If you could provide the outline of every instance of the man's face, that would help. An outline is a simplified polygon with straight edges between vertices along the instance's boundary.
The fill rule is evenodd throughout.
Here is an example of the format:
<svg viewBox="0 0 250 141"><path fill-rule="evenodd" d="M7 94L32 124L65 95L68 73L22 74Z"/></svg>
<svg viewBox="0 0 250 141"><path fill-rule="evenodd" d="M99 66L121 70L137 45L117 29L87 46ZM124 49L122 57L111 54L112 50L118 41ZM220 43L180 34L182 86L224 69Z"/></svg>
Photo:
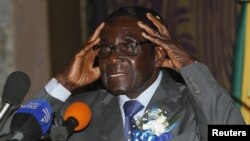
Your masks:
<svg viewBox="0 0 250 141"><path fill-rule="evenodd" d="M111 54L107 57L103 58L99 58L99 65L101 73L102 80L105 87L111 94L117 95L124 94L131 98L135 98L153 82L156 78L155 55L154 48L149 46L149 44L145 44L140 46L137 54L133 56L122 56L117 54L114 49ZM122 43L126 43L146 41L141 34L143 30L137 26L137 20L133 19L134 18L123 16L125 17L119 17L115 18L112 22L106 25L105 26L101 34L101 39L100 44L111 45L117 45Z"/></svg>

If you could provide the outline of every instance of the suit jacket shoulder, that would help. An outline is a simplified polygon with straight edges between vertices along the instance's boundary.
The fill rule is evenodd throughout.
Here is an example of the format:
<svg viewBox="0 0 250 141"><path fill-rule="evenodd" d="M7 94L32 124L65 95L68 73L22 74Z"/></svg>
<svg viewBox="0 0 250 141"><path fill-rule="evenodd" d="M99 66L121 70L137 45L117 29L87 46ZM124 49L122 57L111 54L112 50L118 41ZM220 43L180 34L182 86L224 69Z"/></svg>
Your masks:
<svg viewBox="0 0 250 141"><path fill-rule="evenodd" d="M170 132L174 136L173 140L179 141L184 140L196 141L197 140L207 140L207 126L210 124L244 124L244 121L238 109L234 107L232 98L230 96L215 80L211 74L205 66L199 63L197 63L184 67L179 74L176 75L180 78L174 79L172 77L177 74L172 75L171 73L164 71L162 79L160 84L145 110L150 109L156 105L162 107L167 112L167 116L169 119L178 117L178 125ZM90 92L73 96L68 100L64 106L64 109L69 104L77 100L81 100L89 105L92 111L92 119L88 127L81 132L73 134L69 139L69 141L87 140L92 141L123 141L123 123L118 101L118 98L110 94L103 90Z"/></svg>

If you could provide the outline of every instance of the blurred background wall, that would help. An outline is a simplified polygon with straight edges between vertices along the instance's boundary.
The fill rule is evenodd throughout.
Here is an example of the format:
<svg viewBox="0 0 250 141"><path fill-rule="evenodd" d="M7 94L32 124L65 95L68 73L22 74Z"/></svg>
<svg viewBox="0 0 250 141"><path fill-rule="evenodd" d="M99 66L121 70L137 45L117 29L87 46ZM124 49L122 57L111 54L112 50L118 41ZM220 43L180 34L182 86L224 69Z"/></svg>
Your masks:
<svg viewBox="0 0 250 141"><path fill-rule="evenodd" d="M147 7L155 10L163 16L169 28L175 39L181 43L183 47L193 53L202 63L206 64L217 80L222 85L228 90L230 90L231 85L232 66L236 29L239 16L240 4L237 0L0 0L0 90L2 90L7 77L12 71L19 70L26 72L30 76L31 82L31 88L27 97L30 97L38 90L53 76L65 67L73 56L81 47L98 24L109 14L116 9L122 6L134 5Z"/></svg>
<svg viewBox="0 0 250 141"><path fill-rule="evenodd" d="M48 14L48 5L47 1L43 0L0 0L0 89L2 95L2 89L7 77L10 73L14 71L19 70L26 72L29 76L31 80L31 88L29 93L32 94L42 86L49 78L51 72L50 63L50 51Z"/></svg>

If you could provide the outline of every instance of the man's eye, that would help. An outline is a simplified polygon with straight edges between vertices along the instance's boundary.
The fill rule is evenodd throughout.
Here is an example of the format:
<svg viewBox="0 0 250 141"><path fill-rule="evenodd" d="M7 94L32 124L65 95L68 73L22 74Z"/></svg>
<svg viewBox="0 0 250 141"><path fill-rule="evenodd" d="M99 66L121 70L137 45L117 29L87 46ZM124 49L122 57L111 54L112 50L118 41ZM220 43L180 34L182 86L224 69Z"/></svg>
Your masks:
<svg viewBox="0 0 250 141"><path fill-rule="evenodd" d="M100 46L100 50L103 52L106 52L110 50L109 47L105 46L101 47Z"/></svg>
<svg viewBox="0 0 250 141"><path fill-rule="evenodd" d="M135 47L135 43L128 43L127 46L129 48L134 48Z"/></svg>
<svg viewBox="0 0 250 141"><path fill-rule="evenodd" d="M102 52L108 50L106 49L109 48L104 45L99 45L98 47L98 51Z"/></svg>

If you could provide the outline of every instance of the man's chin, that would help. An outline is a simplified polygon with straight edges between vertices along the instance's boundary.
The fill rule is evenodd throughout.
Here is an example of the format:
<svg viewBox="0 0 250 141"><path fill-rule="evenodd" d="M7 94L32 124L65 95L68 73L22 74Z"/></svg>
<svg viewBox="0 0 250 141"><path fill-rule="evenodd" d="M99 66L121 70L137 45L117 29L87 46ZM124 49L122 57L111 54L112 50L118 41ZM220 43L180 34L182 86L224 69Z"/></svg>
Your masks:
<svg viewBox="0 0 250 141"><path fill-rule="evenodd" d="M126 90L119 88L111 88L113 89L106 88L107 91L111 94L115 96L122 95L126 94L128 92Z"/></svg>

